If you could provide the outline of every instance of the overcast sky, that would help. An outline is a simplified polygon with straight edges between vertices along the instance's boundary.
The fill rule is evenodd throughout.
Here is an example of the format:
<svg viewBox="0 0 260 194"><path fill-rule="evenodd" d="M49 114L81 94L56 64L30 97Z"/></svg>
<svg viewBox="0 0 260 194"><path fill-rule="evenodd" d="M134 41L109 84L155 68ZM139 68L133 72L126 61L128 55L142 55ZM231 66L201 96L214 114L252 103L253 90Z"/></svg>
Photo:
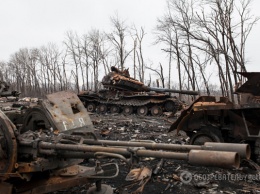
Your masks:
<svg viewBox="0 0 260 194"><path fill-rule="evenodd" d="M80 34L86 33L93 28L102 30L109 32L111 29L110 17L118 13L119 17L126 20L127 24L134 24L138 27L143 26L147 34L146 39L146 45L145 59L150 60L156 63L160 62L166 56L159 50L161 48L152 46L152 29L154 29L156 24L156 19L162 15L166 7L166 0L76 0L0 0L0 61L8 61L10 56L21 48L28 47L26 48L38 47L46 45L50 42L60 44L65 38L65 33L70 30L74 31ZM247 46L247 59L251 62L247 65L248 71L260 71L260 61L259 52L260 40L259 36L260 32L260 21L254 28L249 38ZM260 7L260 1L253 0L252 12L256 15Z"/></svg>

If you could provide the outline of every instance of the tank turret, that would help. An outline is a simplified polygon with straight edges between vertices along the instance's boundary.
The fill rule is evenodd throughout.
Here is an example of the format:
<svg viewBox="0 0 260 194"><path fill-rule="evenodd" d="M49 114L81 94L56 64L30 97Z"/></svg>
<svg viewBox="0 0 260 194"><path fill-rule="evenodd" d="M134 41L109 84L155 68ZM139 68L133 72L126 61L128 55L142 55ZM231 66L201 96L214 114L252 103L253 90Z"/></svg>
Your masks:
<svg viewBox="0 0 260 194"><path fill-rule="evenodd" d="M196 95L200 94L196 91L182 90L167 89L163 88L159 88L151 87L144 85L144 83L137 80L131 77L130 76L128 70L121 71L116 68L117 67L112 66L111 68L111 72L103 78L102 83L105 88L114 88L124 90L128 90L140 92L145 92L154 91L160 93L170 92L171 93L178 93L192 95Z"/></svg>
<svg viewBox="0 0 260 194"><path fill-rule="evenodd" d="M155 116L159 116L164 112L172 112L174 113L179 110L182 106L182 102L176 97L172 97L169 93L179 93L191 95L198 95L198 91L176 90L173 89L155 88L144 85L144 83L137 80L131 77L130 76L128 69L122 71L112 65L111 72L104 76L101 83L104 87L104 89L97 92L94 98L87 93L79 95L80 99L84 102L87 108L90 112L97 110L102 113L109 111L112 113L119 113L121 110L125 115L130 114L136 111L138 115L143 116L149 113Z"/></svg>

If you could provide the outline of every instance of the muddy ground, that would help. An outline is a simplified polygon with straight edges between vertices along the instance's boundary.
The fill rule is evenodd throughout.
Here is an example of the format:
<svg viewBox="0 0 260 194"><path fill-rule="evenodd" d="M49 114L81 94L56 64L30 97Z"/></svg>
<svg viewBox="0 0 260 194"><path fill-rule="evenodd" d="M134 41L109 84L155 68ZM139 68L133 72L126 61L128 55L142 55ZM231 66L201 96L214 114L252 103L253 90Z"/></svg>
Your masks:
<svg viewBox="0 0 260 194"><path fill-rule="evenodd" d="M156 173L152 173L151 179L145 179L144 182L148 181L144 187L143 194L159 194L182 193L260 193L260 172L257 165L249 161L242 161L240 169L225 169L213 167L193 166L184 161L169 159L163 161L152 158L143 158L135 168L142 167L148 167L153 172L160 161L163 164L161 169ZM169 127L175 118L167 119L167 116L157 117L148 116L144 117L140 117L135 115L127 116L116 114L104 114L106 115L90 114L91 118L95 127L95 132L99 139L114 140L122 140L126 141L133 140L147 140L159 143L169 143L184 144L188 142L188 138L183 134L180 136L176 136L174 132L168 133ZM125 180L126 177L129 171L129 166L121 160L117 159L109 159L103 160L102 158L101 162L117 162L120 167L120 172L117 178L105 180L102 182L112 186L116 193L133 193L139 187L138 183L133 184ZM81 193L86 193L86 186L80 186L66 190L54 192L56 194ZM92 159L85 163L85 165L93 166L96 162ZM132 185L132 187L126 187L126 185Z"/></svg>

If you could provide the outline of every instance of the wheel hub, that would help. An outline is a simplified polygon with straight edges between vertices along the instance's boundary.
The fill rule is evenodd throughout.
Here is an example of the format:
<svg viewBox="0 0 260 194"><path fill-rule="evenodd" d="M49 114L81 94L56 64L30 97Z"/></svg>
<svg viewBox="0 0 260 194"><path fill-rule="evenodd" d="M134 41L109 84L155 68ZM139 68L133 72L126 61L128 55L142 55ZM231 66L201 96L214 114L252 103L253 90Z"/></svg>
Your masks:
<svg viewBox="0 0 260 194"><path fill-rule="evenodd" d="M154 112L154 114L158 114L159 113L158 109L155 109Z"/></svg>
<svg viewBox="0 0 260 194"><path fill-rule="evenodd" d="M91 103L89 106L88 104L88 111L90 112L94 111L94 107Z"/></svg>
<svg viewBox="0 0 260 194"><path fill-rule="evenodd" d="M140 111L141 114L144 114L145 113L145 109L143 108L141 108Z"/></svg>
<svg viewBox="0 0 260 194"><path fill-rule="evenodd" d="M127 115L128 115L132 114L133 110L134 109L130 106L126 106L124 107L123 108L123 113Z"/></svg>

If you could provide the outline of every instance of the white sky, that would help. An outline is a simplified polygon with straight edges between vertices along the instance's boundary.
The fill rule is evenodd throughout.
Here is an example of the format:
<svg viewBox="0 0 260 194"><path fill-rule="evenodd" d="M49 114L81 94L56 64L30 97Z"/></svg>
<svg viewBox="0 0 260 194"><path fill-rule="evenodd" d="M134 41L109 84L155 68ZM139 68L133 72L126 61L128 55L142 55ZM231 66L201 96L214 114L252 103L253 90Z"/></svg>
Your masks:
<svg viewBox="0 0 260 194"><path fill-rule="evenodd" d="M50 42L60 44L65 38L65 33L70 30L75 31L79 34L86 33L93 28L102 30L109 32L111 28L110 17L115 15L117 11L120 18L126 19L126 23L130 25L134 23L137 27L143 26L147 34L145 37L145 46L144 50L145 59L152 61L156 64L165 60L165 55L161 52L159 47L152 46L152 29L155 28L157 18L162 15L165 10L166 4L166 0L78 0L0 0L0 61L8 61L10 56L21 48L28 47L26 48L38 47L46 45ZM247 44L247 58L249 62L247 66L248 71L260 71L259 42L260 20L252 31ZM253 0L252 12L256 15L260 7L260 0Z"/></svg>

